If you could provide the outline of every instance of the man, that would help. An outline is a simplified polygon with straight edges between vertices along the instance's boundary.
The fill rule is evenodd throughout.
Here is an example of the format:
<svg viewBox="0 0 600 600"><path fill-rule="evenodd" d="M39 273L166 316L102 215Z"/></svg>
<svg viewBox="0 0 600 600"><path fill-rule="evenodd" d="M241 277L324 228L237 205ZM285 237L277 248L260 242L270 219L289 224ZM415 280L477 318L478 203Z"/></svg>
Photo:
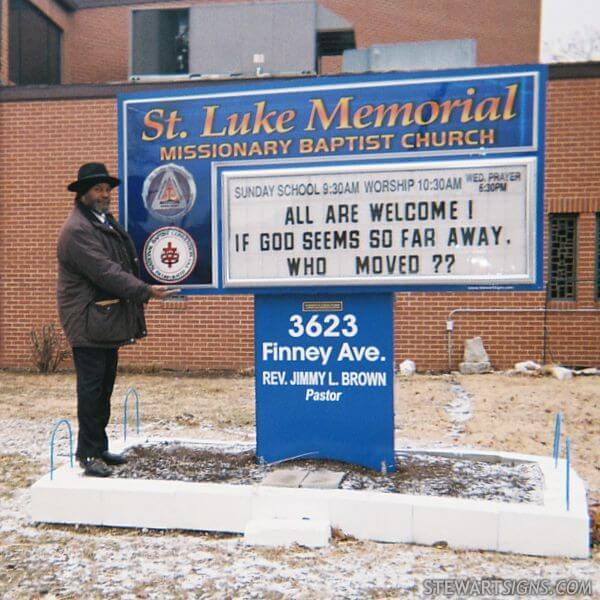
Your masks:
<svg viewBox="0 0 600 600"><path fill-rule="evenodd" d="M103 163L86 163L79 168L77 180L68 185L68 190L76 193L74 208L61 229L58 244L58 278L57 295L60 320L72 350L77 379L77 408L79 427L76 456L86 475L104 477L111 475L110 465L126 463L124 456L108 452L108 441L105 430L110 418L110 400L117 370L118 348L146 335L143 304L151 298L162 299L179 290L149 285L139 279L138 259L132 239L113 217L109 211L112 189L119 184L119 179L110 176Z"/></svg>

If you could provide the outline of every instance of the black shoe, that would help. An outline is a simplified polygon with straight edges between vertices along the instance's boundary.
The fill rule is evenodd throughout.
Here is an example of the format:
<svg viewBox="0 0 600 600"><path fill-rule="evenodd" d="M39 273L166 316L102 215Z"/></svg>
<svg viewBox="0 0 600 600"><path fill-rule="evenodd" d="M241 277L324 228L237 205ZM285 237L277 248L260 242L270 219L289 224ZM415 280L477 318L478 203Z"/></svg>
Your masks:
<svg viewBox="0 0 600 600"><path fill-rule="evenodd" d="M108 451L104 451L101 455L102 460L108 465L121 465L127 463L128 459L121 454L112 453Z"/></svg>
<svg viewBox="0 0 600 600"><path fill-rule="evenodd" d="M86 476L97 477L109 477L112 473L112 469L105 464L101 459L97 458L85 458L79 460L80 467L84 469L84 473Z"/></svg>

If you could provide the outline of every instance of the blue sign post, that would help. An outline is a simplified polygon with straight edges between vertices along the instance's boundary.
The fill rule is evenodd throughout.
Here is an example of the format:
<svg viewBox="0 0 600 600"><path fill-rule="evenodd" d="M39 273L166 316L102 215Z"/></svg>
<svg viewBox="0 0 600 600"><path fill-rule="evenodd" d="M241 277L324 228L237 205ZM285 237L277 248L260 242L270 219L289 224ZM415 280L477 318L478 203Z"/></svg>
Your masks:
<svg viewBox="0 0 600 600"><path fill-rule="evenodd" d="M544 130L546 67L528 65L479 69L253 81L124 95L119 98L120 172L120 218L136 243L145 280L180 287L183 294L256 294L257 453L269 462L300 455L336 458L375 468L393 470L393 295L395 291L539 290L543 288L543 224Z"/></svg>
<svg viewBox="0 0 600 600"><path fill-rule="evenodd" d="M269 463L296 457L336 459L386 471L394 471L393 344L393 294L346 294L332 296L322 295L260 295L255 298L255 343L257 419L257 455Z"/></svg>

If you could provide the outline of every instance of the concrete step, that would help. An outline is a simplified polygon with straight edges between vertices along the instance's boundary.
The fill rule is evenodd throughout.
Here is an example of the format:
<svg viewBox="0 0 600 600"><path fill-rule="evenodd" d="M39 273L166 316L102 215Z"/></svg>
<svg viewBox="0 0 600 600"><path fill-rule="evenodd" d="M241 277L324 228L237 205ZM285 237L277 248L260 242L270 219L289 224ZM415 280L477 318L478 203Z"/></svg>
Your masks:
<svg viewBox="0 0 600 600"><path fill-rule="evenodd" d="M331 533L331 526L328 521L315 519L253 519L248 522L244 534L245 543L252 545L269 546L288 546L294 544L313 548L328 546Z"/></svg>

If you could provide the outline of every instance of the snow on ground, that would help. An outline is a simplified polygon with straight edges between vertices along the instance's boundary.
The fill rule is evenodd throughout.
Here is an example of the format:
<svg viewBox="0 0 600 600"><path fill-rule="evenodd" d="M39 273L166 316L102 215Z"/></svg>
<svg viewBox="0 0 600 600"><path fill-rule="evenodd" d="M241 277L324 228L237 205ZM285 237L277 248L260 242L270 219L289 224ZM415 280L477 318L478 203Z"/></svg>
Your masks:
<svg viewBox="0 0 600 600"><path fill-rule="evenodd" d="M454 551L447 548L360 542L337 535L329 547L313 551L305 548L268 549L245 546L241 537L173 531L139 531L130 529L35 525L28 520L29 484L49 469L49 436L56 418L67 415L75 426L75 384L72 372L50 376L0 371L0 599L20 598L191 598L338 598L425 597L427 579L466 577L549 580L572 577L593 582L596 595L600 598L600 547L586 561L481 552ZM597 378L576 378L567 382L544 378L518 378L498 373L478 376L444 375L418 375L400 380L396 404L396 448L457 446L550 455L555 414L563 412L566 434L572 437L574 465L594 498L600 498L600 388ZM122 397L127 388L134 385L141 391L142 434L170 438L224 439L251 442L254 438L253 380L249 378L206 378L168 374L119 374L114 396L111 440L121 439ZM457 413L471 417L462 421L458 436L452 435L457 421L445 408L457 400L453 385L460 385L470 398ZM66 462L68 454L65 431L57 435L59 462Z"/></svg>
<svg viewBox="0 0 600 600"><path fill-rule="evenodd" d="M471 397L461 385L454 383L451 387L452 398L444 407L447 413L452 426L449 435L454 438L458 438L465 431L464 424L472 418L473 414L472 410Z"/></svg>
<svg viewBox="0 0 600 600"><path fill-rule="evenodd" d="M360 542L338 536L328 548L314 550L298 547L279 549L247 547L240 536L234 536L172 531L140 531L128 529L39 525L31 523L26 512L31 495L27 488L19 488L12 493L0 495L0 597L8 599L44 596L63 598L311 598L424 597L424 579L454 577L547 578L552 580L567 577L591 580L600 593L600 564L598 560L571 560L528 557L481 552L453 551L444 547L436 548L409 545ZM3 441L3 454L23 455L32 462L37 475L47 470L49 463L48 441L52 423L14 419L0 420L0 437ZM183 428L155 425L143 427L142 434L180 437ZM195 433L204 439L216 438L212 428L196 428ZM68 451L65 435L58 436L63 463ZM238 439L251 436L250 428L237 430ZM113 439L121 435L120 427L112 426ZM226 432L234 439L235 427Z"/></svg>

